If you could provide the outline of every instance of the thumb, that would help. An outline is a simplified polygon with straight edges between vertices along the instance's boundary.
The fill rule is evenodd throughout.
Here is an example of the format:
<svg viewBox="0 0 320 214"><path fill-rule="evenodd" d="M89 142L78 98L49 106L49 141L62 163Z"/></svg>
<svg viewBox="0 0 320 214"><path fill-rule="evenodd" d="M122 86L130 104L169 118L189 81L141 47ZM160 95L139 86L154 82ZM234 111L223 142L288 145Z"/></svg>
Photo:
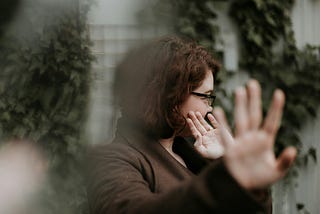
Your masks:
<svg viewBox="0 0 320 214"><path fill-rule="evenodd" d="M296 157L297 153L297 152L296 148L292 147L287 147L280 155L277 160L277 168L280 174L282 174L282 176L284 176L288 170L292 165Z"/></svg>

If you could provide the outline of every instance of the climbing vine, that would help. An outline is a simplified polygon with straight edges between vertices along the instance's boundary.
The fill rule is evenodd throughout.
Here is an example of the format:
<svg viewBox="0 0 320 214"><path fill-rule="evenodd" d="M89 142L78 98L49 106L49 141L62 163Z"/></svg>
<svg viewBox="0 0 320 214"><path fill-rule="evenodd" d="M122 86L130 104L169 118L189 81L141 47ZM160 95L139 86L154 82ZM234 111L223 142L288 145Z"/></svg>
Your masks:
<svg viewBox="0 0 320 214"><path fill-rule="evenodd" d="M286 104L284 112L283 120L276 146L276 152L279 153L285 146L294 145L300 150L302 141L299 137L298 133L307 118L315 118L320 102L320 90L319 86L320 80L320 70L319 47L315 47L308 45L302 50L297 49L292 28L292 24L290 16L294 1L252 0L243 0L239 1L233 1L230 8L230 15L239 27L242 47L241 50L241 66L247 70L253 77L258 79L262 84L265 99L268 101L274 88L280 88L286 93ZM301 154L297 164L308 161L308 157L312 157L315 162L317 158L315 148L310 148L307 154Z"/></svg>
<svg viewBox="0 0 320 214"><path fill-rule="evenodd" d="M65 1L53 1L31 0L25 2L21 11L20 18L0 39L0 130L0 138L2 142L12 138L29 139L36 142L46 152L48 160L48 182L43 191L40 203L35 205L32 213L84 213L86 209L86 196L79 165L84 147L83 133L86 120L90 78L90 66L93 59L90 49L90 41L87 33L86 16L89 4L78 5L78 1L71 0Z"/></svg>

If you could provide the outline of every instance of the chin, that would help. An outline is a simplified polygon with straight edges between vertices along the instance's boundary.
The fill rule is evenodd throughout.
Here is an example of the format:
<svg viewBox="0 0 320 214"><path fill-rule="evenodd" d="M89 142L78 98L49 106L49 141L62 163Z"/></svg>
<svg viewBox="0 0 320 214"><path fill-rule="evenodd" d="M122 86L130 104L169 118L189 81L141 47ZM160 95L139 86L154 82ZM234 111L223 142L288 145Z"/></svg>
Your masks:
<svg viewBox="0 0 320 214"><path fill-rule="evenodd" d="M182 131L177 134L177 136L186 137L184 138L189 137L193 137L191 132L188 126L186 126Z"/></svg>

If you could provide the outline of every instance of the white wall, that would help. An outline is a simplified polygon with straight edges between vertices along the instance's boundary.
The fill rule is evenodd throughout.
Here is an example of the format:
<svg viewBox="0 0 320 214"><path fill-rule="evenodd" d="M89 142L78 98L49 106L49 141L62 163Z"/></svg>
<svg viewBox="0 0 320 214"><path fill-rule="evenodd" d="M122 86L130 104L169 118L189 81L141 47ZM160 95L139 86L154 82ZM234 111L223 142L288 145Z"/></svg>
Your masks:
<svg viewBox="0 0 320 214"><path fill-rule="evenodd" d="M136 13L140 11L146 4L150 3L150 0L95 0L95 3L92 8L89 14L89 22L96 24L105 25L132 25L137 24Z"/></svg>
<svg viewBox="0 0 320 214"><path fill-rule="evenodd" d="M316 214L320 213L320 207L319 203L320 199L320 165L316 163L310 158L308 165L300 169L298 173L299 175L296 181L297 185L288 185L282 182L278 187L277 198L281 199L282 198L286 199L280 206L274 214L291 214L298 213L295 208L297 203L305 204L305 209L311 214ZM320 0L296 0L292 13L293 30L294 30L297 46L300 49L304 48L306 44L316 45L320 45ZM315 119L310 119L303 124L302 129L300 133L300 137L302 141L302 150L305 154L311 146L316 149L319 158L320 148L319 140L320 138L320 116ZM320 82L316 82L313 84L320 84ZM320 110L319 108L318 115L320 115Z"/></svg>
<svg viewBox="0 0 320 214"><path fill-rule="evenodd" d="M218 2L213 2L213 6L218 18L215 22L219 26L220 34L220 38L218 38L216 50L222 50L224 55L223 60L223 65L226 70L236 72L239 68L239 52L240 54L239 47L239 37L237 33L236 27L228 14L228 10L230 5L230 1L222 1Z"/></svg>
<svg viewBox="0 0 320 214"><path fill-rule="evenodd" d="M93 65L92 72L92 77L93 81L91 89L90 113L87 125L87 134L89 143L102 143L111 139L113 135L115 123L115 112L113 107L112 88L112 82L114 74L114 68L124 55L128 49L144 40L159 36L167 33L166 27L162 26L151 25L147 26L141 26L137 18L137 13L149 4L152 4L153 0L95 0L95 4L92 8L89 14L89 26L91 38L94 44L92 50L97 60Z"/></svg>
<svg viewBox="0 0 320 214"><path fill-rule="evenodd" d="M307 166L302 168L299 172L299 176L297 180L298 184L297 188L295 188L295 198L297 203L305 204L307 210L312 214L316 214L320 213L320 168L319 163L315 163L313 159L310 159ZM319 162L320 146L319 140L320 138L319 130L320 132L320 107L317 113L318 117L315 119L311 119L306 122L303 126L303 128L300 133L300 137L303 142L303 148L302 148L305 153L312 147L316 149L318 156L318 160Z"/></svg>
<svg viewBox="0 0 320 214"><path fill-rule="evenodd" d="M320 0L296 0L295 5L293 9L292 14L293 27L298 48L303 48L307 43L315 45L320 45Z"/></svg>

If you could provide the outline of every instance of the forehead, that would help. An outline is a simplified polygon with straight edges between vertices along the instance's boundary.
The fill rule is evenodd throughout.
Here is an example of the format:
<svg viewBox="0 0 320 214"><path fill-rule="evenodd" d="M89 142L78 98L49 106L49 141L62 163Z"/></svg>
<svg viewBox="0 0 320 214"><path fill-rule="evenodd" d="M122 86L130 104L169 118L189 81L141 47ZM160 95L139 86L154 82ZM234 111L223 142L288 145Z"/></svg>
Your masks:
<svg viewBox="0 0 320 214"><path fill-rule="evenodd" d="M213 75L211 71L212 70L207 70L206 75L204 79L200 85L197 89L198 90L202 92L206 92L213 91L214 87L214 80Z"/></svg>

